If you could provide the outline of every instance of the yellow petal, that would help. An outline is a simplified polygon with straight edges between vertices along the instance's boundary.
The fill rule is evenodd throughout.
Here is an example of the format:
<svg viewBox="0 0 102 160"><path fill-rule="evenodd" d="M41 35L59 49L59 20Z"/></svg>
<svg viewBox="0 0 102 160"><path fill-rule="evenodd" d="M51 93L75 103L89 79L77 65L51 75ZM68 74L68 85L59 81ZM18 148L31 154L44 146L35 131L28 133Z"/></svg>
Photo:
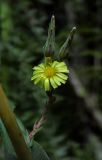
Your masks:
<svg viewBox="0 0 102 160"><path fill-rule="evenodd" d="M57 72L60 72L69 73L69 71L66 64L63 62L59 62L61 63L57 64L55 68L56 68Z"/></svg>
<svg viewBox="0 0 102 160"><path fill-rule="evenodd" d="M38 82L41 81L42 77L39 77L35 79L34 84L40 83Z"/></svg>
<svg viewBox="0 0 102 160"><path fill-rule="evenodd" d="M57 76L56 75L56 79L61 83L65 84L66 80L63 79Z"/></svg>
<svg viewBox="0 0 102 160"><path fill-rule="evenodd" d="M33 75L38 74L40 74L44 72L43 70L37 70L33 72Z"/></svg>
<svg viewBox="0 0 102 160"><path fill-rule="evenodd" d="M60 67L65 66L67 65L63 62L59 62L56 67Z"/></svg>
<svg viewBox="0 0 102 160"><path fill-rule="evenodd" d="M41 67L43 70L45 68L44 64L40 64L39 67Z"/></svg>
<svg viewBox="0 0 102 160"><path fill-rule="evenodd" d="M50 78L50 82L52 86L54 89L58 87L54 80L52 79L54 78Z"/></svg>
<svg viewBox="0 0 102 160"><path fill-rule="evenodd" d="M69 73L69 70L67 68L63 69L64 68L59 68L58 67L57 72L61 73L59 72L68 73Z"/></svg>
<svg viewBox="0 0 102 160"><path fill-rule="evenodd" d="M61 85L60 80L61 79L56 76L53 77L53 78L56 84L59 86Z"/></svg>
<svg viewBox="0 0 102 160"><path fill-rule="evenodd" d="M62 73L57 73L56 75L62 79L65 80L69 79L68 78L68 76Z"/></svg>
<svg viewBox="0 0 102 160"><path fill-rule="evenodd" d="M35 78L43 77L43 74L34 74L31 79L32 80L37 79Z"/></svg>
<svg viewBox="0 0 102 160"><path fill-rule="evenodd" d="M58 63L57 61L54 61L52 65L52 67L54 67L59 64Z"/></svg>
<svg viewBox="0 0 102 160"><path fill-rule="evenodd" d="M45 68L43 64L41 64L32 68L35 70L41 70Z"/></svg>
<svg viewBox="0 0 102 160"><path fill-rule="evenodd" d="M49 79L47 77L44 82L44 85L45 91L49 91L50 90L50 86Z"/></svg>

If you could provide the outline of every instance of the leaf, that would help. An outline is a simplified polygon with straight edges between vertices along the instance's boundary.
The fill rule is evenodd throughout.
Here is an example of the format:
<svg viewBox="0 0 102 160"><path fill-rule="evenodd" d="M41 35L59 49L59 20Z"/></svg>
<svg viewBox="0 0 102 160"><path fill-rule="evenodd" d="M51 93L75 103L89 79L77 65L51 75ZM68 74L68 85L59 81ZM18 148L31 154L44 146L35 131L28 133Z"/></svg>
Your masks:
<svg viewBox="0 0 102 160"><path fill-rule="evenodd" d="M2 22L1 20L2 24L1 22L2 29L2 33L1 36L2 34L2 38L4 41L8 40L9 36L9 33L12 27L11 15L10 11L11 13L9 5L6 1L2 1L1 6L1 16Z"/></svg>
<svg viewBox="0 0 102 160"><path fill-rule="evenodd" d="M42 147L42 146L35 141L34 140L31 148L31 149L33 157L33 160L50 160L50 159L47 154Z"/></svg>
<svg viewBox="0 0 102 160"><path fill-rule="evenodd" d="M21 130L25 140L29 148L30 147L31 148L33 157L33 160L50 160L46 153L40 144L39 145L36 141L32 140L32 142L29 138L29 134L27 130L24 126L22 122L21 123L20 119L16 117L17 118L17 122Z"/></svg>
<svg viewBox="0 0 102 160"><path fill-rule="evenodd" d="M31 142L29 136L29 134L27 130L24 126L20 119L17 117L16 118L17 122L19 126L24 137L25 141L28 146L29 148L31 144Z"/></svg>
<svg viewBox="0 0 102 160"><path fill-rule="evenodd" d="M51 4L53 2L50 0L39 0L39 2L46 4Z"/></svg>
<svg viewBox="0 0 102 160"><path fill-rule="evenodd" d="M5 127L1 119L0 121L0 134L1 134L4 146L5 158L5 160L16 160L17 158L17 157L12 144L7 132ZM30 141L28 132L25 128L23 124L17 116L16 119L19 126L24 137L26 144L27 142L28 147L30 147L31 143L31 141Z"/></svg>
<svg viewBox="0 0 102 160"><path fill-rule="evenodd" d="M9 137L7 133L6 129L1 119L0 120L0 134L1 134L4 146L5 155L5 159L8 160L16 160L16 154L13 147Z"/></svg>
<svg viewBox="0 0 102 160"><path fill-rule="evenodd" d="M41 146L41 145L37 143L37 142L33 140L34 141L30 141L28 132L24 126L23 124L17 116L16 118L17 122L21 130L25 140L28 146L29 147L30 147L32 152L33 158L33 160L50 160L47 154ZM17 160L17 157L12 144L7 132L3 123L1 119L0 121L0 133L2 136L4 146L5 156L5 160Z"/></svg>

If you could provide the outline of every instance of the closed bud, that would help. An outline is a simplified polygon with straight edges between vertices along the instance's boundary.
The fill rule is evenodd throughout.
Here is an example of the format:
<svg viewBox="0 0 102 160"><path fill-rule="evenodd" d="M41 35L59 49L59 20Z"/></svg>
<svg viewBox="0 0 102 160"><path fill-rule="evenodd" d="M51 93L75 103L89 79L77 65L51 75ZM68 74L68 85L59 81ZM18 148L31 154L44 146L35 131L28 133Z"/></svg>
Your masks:
<svg viewBox="0 0 102 160"><path fill-rule="evenodd" d="M55 19L54 14L51 18L51 21L49 25L48 34L47 40L44 47L44 53L45 57L53 57L55 50Z"/></svg>
<svg viewBox="0 0 102 160"><path fill-rule="evenodd" d="M59 59L61 60L67 58L67 56L69 52L69 50L71 46L72 42L76 29L76 27L73 27L67 39L63 45L62 46L59 52Z"/></svg>

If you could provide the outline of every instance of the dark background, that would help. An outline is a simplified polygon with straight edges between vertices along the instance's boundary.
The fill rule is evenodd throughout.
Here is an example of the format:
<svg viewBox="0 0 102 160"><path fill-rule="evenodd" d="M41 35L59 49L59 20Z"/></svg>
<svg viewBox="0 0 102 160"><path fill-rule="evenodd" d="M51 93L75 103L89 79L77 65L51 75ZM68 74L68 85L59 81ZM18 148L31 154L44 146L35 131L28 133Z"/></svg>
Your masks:
<svg viewBox="0 0 102 160"><path fill-rule="evenodd" d="M49 108L47 121L44 125L44 128L35 136L35 140L41 144L52 159L61 160L102 160L102 81L102 16L102 1L100 0L95 1L91 0L49 0L4 0L0 2L0 15L1 19L0 28L1 33L0 46L0 81L3 86L12 106L15 106L15 112L22 120L29 131L31 130L35 120L39 117L44 107L46 100L46 95L43 89L33 85L31 81L32 71L32 67L40 63L43 58L43 47L46 41L48 25L52 14L54 14L56 19L56 54L59 49L66 39L72 27L76 26L77 30L73 42L68 58L70 72L69 76L69 80L66 84L55 90L54 94L56 98L56 102ZM0 155L3 156L2 149Z"/></svg>

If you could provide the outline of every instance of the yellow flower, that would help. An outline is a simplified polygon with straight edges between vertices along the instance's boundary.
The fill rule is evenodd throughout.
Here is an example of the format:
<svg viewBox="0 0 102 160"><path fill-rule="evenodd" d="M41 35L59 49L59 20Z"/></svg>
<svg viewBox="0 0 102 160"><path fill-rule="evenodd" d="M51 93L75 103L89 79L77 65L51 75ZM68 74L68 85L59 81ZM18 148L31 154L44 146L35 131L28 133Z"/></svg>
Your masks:
<svg viewBox="0 0 102 160"><path fill-rule="evenodd" d="M56 88L62 84L65 84L68 78L68 75L69 71L65 63L63 62L53 61L55 62L52 62L48 64L46 64L42 63L37 66L36 66L33 68L34 72L33 70L33 75L31 79L32 80L34 81L34 84L37 84L41 86L46 90L44 91L50 91L53 87L54 89Z"/></svg>

